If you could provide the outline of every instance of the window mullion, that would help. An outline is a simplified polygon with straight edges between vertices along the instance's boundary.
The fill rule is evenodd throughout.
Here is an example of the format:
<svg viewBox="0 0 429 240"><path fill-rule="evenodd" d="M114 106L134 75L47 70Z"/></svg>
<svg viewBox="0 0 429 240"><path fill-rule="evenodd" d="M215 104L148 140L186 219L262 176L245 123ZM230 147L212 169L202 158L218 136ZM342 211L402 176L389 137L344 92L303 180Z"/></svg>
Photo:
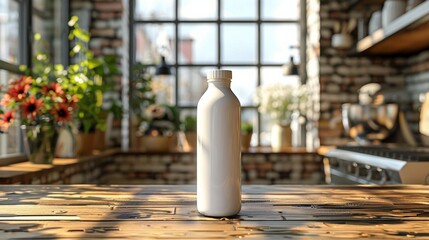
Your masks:
<svg viewBox="0 0 429 240"><path fill-rule="evenodd" d="M221 39L222 35L221 30L221 21L222 23L221 14L221 0L216 0L218 1L217 22L217 59L217 66L219 70L221 67Z"/></svg>
<svg viewBox="0 0 429 240"><path fill-rule="evenodd" d="M257 86L261 86L261 0L257 0L257 51ZM259 111L257 111L257 145L260 146L261 142L261 115Z"/></svg>
<svg viewBox="0 0 429 240"><path fill-rule="evenodd" d="M178 65L179 57L179 40L180 42L179 35L179 22L178 18L179 0L175 0L175 47L175 77L174 75L175 81L175 106L178 106L179 104L179 77L180 69Z"/></svg>

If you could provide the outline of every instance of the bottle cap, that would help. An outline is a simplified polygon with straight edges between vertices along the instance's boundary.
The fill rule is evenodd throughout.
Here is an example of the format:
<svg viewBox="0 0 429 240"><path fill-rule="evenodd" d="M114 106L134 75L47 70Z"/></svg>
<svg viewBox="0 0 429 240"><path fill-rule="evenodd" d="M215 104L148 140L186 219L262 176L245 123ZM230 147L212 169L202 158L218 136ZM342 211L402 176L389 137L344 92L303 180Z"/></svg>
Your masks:
<svg viewBox="0 0 429 240"><path fill-rule="evenodd" d="M228 80L232 79L232 71L228 70L220 70L216 69L214 70L210 70L207 74L207 79L214 79L219 78L224 79L228 79Z"/></svg>

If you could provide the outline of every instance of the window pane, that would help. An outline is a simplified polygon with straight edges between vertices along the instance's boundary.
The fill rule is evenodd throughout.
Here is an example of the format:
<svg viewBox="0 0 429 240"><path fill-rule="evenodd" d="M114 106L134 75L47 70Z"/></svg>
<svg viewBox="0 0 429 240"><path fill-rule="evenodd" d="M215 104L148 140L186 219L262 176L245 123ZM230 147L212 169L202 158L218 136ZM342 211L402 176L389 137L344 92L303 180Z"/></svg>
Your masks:
<svg viewBox="0 0 429 240"><path fill-rule="evenodd" d="M257 146L257 134L258 130L257 129L258 125L257 123L258 119L257 118L257 110L255 109L242 109L241 112L241 119L242 123L244 121L252 124L253 126L253 132L251 142L251 146Z"/></svg>
<svg viewBox="0 0 429 240"><path fill-rule="evenodd" d="M0 0L0 59L7 62L11 63L18 64L19 46L19 7L17 1L7 0Z"/></svg>
<svg viewBox="0 0 429 240"><path fill-rule="evenodd" d="M156 95L156 99L157 103L163 104L163 103L171 105L175 104L174 100L175 98L175 84L174 71L172 68L171 70L173 74L168 76L158 76L154 75L153 77L152 86L153 90Z"/></svg>
<svg viewBox="0 0 429 240"><path fill-rule="evenodd" d="M16 154L20 152L20 133L19 124L15 122L14 124L9 127L7 134L0 134L0 157L6 156L7 155ZM5 90L10 79L14 78L18 78L18 76L14 74L12 74L4 70L0 70L0 85L3 85ZM4 98L3 97L3 96L0 91L0 99ZM4 110L6 109L1 109Z"/></svg>
<svg viewBox="0 0 429 240"><path fill-rule="evenodd" d="M212 67L181 67L179 73L178 78L179 84L179 96L178 100L180 106L196 106L200 98L207 88L207 78L206 78L208 70L215 69Z"/></svg>
<svg viewBox="0 0 429 240"><path fill-rule="evenodd" d="M61 43L62 28L61 23L63 23L61 13L61 6L64 2L62 1L40 0L33 0L33 15L32 20L33 28L33 32L41 34L43 40L38 42L34 41L33 46L33 55L38 51L47 52L50 59L54 63L61 63L61 50L63 47ZM69 53L65 50L66 54Z"/></svg>
<svg viewBox="0 0 429 240"><path fill-rule="evenodd" d="M257 67L235 67L233 68L229 67L225 67L225 69L232 70L233 74L233 78L231 84L231 88L232 90L238 98L242 106L251 106L253 102L253 95L255 94L255 90L257 85Z"/></svg>
<svg viewBox="0 0 429 240"><path fill-rule="evenodd" d="M174 55L175 51L174 52L175 47L174 40L175 42L174 25L172 24L140 24L135 27L135 46L136 60L145 64L159 64L161 60L160 61L160 56L161 52L166 57L167 64L173 64L175 59Z"/></svg>
<svg viewBox="0 0 429 240"><path fill-rule="evenodd" d="M222 10L221 14L222 18L223 18L227 20L240 19L245 19L252 20L256 19L257 13L257 4L256 0L222 0Z"/></svg>
<svg viewBox="0 0 429 240"><path fill-rule="evenodd" d="M212 64L216 63L217 55L217 43L216 24L179 24L179 36L180 42L179 53L179 63L186 64L201 64L205 63Z"/></svg>
<svg viewBox="0 0 429 240"><path fill-rule="evenodd" d="M179 0L179 19L184 20L184 19L189 20L203 19L208 20L212 20L217 18L217 0L203 0L205 1L197 0Z"/></svg>
<svg viewBox="0 0 429 240"><path fill-rule="evenodd" d="M222 49L221 47L222 54L222 61L225 63L256 63L257 57L257 31L256 24L222 24Z"/></svg>
<svg viewBox="0 0 429 240"><path fill-rule="evenodd" d="M266 85L270 84L283 83L293 85L295 86L300 84L299 77L297 76L284 76L283 73L283 69L280 67L264 67L262 68L261 69L261 85Z"/></svg>
<svg viewBox="0 0 429 240"><path fill-rule="evenodd" d="M197 115L197 109L195 108L191 109L181 109L180 112L180 117L181 121L185 121L183 120L188 116L196 117Z"/></svg>
<svg viewBox="0 0 429 240"><path fill-rule="evenodd" d="M299 17L299 4L300 0L262 0L262 19L265 20L297 20Z"/></svg>
<svg viewBox="0 0 429 240"><path fill-rule="evenodd" d="M173 20L175 12L175 5L174 0L136 0L135 13L135 19L138 20Z"/></svg>
<svg viewBox="0 0 429 240"><path fill-rule="evenodd" d="M298 24L262 24L262 63L284 63L289 62L290 56L294 56L295 63L299 63L299 49L296 47L299 46L299 29ZM295 47L296 48L291 48L291 46Z"/></svg>
<svg viewBox="0 0 429 240"><path fill-rule="evenodd" d="M262 67L261 70L261 85L268 85L272 84L281 83L288 84L292 86L295 86L300 84L298 76L283 76L283 71L281 67ZM261 145L265 146L270 145L271 139L271 130L272 122L268 114L262 112L261 117Z"/></svg>

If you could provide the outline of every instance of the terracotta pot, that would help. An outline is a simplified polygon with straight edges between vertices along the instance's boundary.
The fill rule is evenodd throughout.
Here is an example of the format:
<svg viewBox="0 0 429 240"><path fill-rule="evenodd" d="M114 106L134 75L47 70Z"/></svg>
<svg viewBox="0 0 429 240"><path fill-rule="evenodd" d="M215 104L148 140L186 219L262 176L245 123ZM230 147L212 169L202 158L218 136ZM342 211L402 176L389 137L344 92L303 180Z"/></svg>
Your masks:
<svg viewBox="0 0 429 240"><path fill-rule="evenodd" d="M92 132L88 133L79 133L78 150L78 152L77 150L79 156L91 155L92 154L95 147L95 132Z"/></svg>
<svg viewBox="0 0 429 240"><path fill-rule="evenodd" d="M272 150L276 152L283 151L290 147L291 147L291 140L292 132L290 126L291 125L285 125L275 124L272 126L271 135L271 144Z"/></svg>
<svg viewBox="0 0 429 240"><path fill-rule="evenodd" d="M95 136L94 149L102 151L106 149L106 140L105 142L106 136L106 131L102 131L97 129L95 132Z"/></svg>
<svg viewBox="0 0 429 240"><path fill-rule="evenodd" d="M196 147L197 137L196 132L184 132L186 141L185 141L183 145L183 149L186 151L195 151Z"/></svg>
<svg viewBox="0 0 429 240"><path fill-rule="evenodd" d="M246 134L241 134L241 145L242 151L247 151L250 147L251 140L252 136L252 134L248 134L250 133Z"/></svg>
<svg viewBox="0 0 429 240"><path fill-rule="evenodd" d="M176 146L177 140L176 134L171 136L143 136L139 138L140 149L138 149L142 151L153 152L168 152L174 150Z"/></svg>

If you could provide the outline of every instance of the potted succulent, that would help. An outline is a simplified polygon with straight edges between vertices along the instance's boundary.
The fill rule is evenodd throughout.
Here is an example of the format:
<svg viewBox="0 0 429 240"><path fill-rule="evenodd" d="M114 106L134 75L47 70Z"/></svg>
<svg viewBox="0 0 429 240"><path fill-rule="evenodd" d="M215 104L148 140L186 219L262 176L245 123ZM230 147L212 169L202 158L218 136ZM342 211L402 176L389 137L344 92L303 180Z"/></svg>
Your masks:
<svg viewBox="0 0 429 240"><path fill-rule="evenodd" d="M172 150L176 147L177 139L177 132L180 126L179 115L177 110L174 106L157 104L150 104L146 109L144 113L144 117L141 123L139 128L139 132L141 136L140 145L140 149L145 151L154 152L167 152Z"/></svg>
<svg viewBox="0 0 429 240"><path fill-rule="evenodd" d="M184 150L187 151L195 151L197 139L196 136L197 118L194 116L189 115L184 118L182 125L182 129L184 133L186 141L184 144Z"/></svg>
<svg viewBox="0 0 429 240"><path fill-rule="evenodd" d="M247 151L250 147L251 139L253 132L253 124L249 122L245 121L242 121L241 124L241 146L243 151Z"/></svg>

